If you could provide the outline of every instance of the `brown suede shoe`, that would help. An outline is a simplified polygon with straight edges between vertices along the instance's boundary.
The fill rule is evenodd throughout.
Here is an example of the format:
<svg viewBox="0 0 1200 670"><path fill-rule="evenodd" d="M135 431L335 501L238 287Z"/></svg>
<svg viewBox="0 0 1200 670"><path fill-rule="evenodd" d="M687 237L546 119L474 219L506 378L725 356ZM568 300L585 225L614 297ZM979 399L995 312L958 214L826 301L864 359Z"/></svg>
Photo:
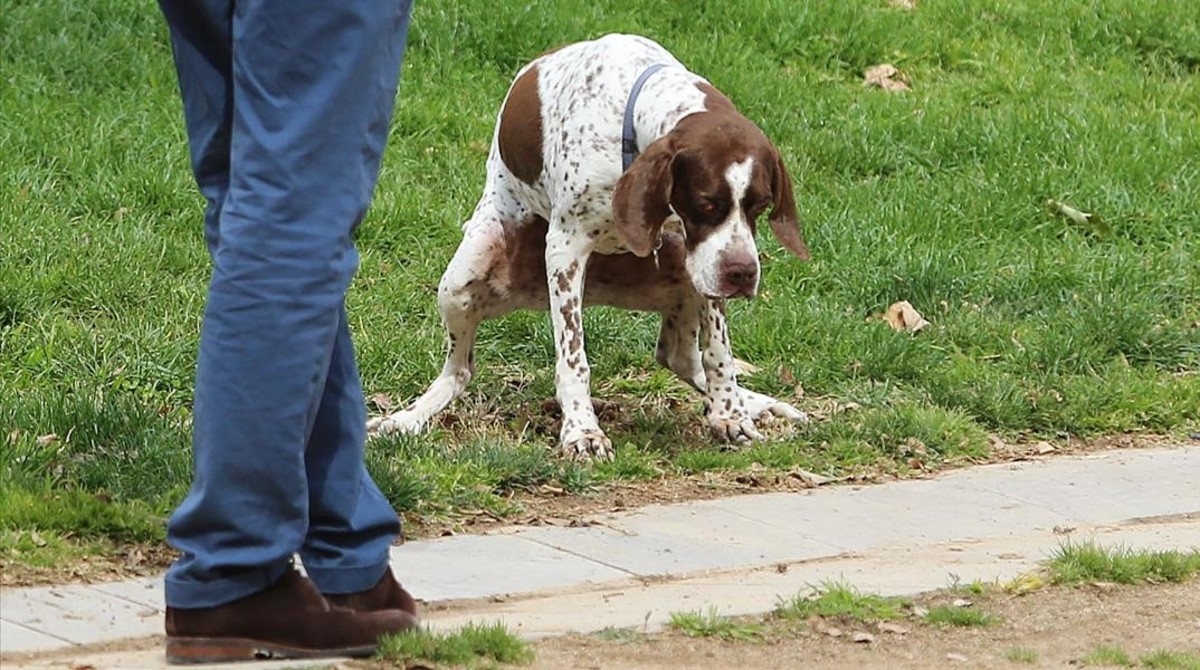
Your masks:
<svg viewBox="0 0 1200 670"><path fill-rule="evenodd" d="M292 569L276 584L264 591L222 606L200 609L166 608L167 662L174 664L209 663L278 658L295 659L345 656L362 657L375 653L380 635L402 632L417 625L415 618L406 611L390 610L359 612L330 605L308 579Z"/></svg>
<svg viewBox="0 0 1200 670"><path fill-rule="evenodd" d="M390 567L377 584L368 590L347 594L326 594L325 598L333 606L346 608L361 612L372 612L386 610L401 610L416 618L417 610L415 599L396 581Z"/></svg>

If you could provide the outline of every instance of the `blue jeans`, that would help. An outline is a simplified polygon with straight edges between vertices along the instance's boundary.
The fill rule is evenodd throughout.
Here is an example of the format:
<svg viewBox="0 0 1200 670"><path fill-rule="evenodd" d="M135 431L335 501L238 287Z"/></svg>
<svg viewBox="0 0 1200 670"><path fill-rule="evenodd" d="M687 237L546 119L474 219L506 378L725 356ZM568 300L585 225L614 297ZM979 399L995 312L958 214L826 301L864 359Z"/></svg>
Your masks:
<svg viewBox="0 0 1200 670"><path fill-rule="evenodd" d="M159 0L170 30L195 178L206 200L205 237L214 265L201 329L196 378L193 436L195 475L190 493L171 517L167 540L183 554L166 575L166 605L176 608L209 608L265 590L284 574L298 551L311 578L324 593L350 593L372 587L387 570L388 549L400 529L397 516L364 466L365 406L345 311L345 296L359 260L351 235L366 213L378 177L406 41L412 0Z"/></svg>

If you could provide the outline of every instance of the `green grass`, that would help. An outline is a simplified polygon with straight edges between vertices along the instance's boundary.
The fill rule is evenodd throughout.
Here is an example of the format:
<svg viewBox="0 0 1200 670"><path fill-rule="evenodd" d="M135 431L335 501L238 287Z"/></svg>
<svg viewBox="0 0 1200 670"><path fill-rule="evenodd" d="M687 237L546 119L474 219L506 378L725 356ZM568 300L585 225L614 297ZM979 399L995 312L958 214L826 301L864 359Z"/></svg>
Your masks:
<svg viewBox="0 0 1200 670"><path fill-rule="evenodd" d="M928 612L922 618L927 623L942 626L967 627L985 627L994 625L999 622L998 617L987 613L977 608L948 605L938 605L929 608Z"/></svg>
<svg viewBox="0 0 1200 670"><path fill-rule="evenodd" d="M1101 666L1132 667L1136 665L1132 658L1121 648L1113 646L1099 646L1080 659L1081 664L1085 666Z"/></svg>
<svg viewBox="0 0 1200 670"><path fill-rule="evenodd" d="M1001 587L997 582L987 582L977 579L965 583L961 581L957 575L951 575L950 583L948 587L950 591L972 596L983 596Z"/></svg>
<svg viewBox="0 0 1200 670"><path fill-rule="evenodd" d="M704 611L671 613L667 627L677 630L690 637L716 637L727 640L755 641L760 639L763 627L758 623L742 621L729 617L719 615L714 607Z"/></svg>
<svg viewBox="0 0 1200 670"><path fill-rule="evenodd" d="M469 623L452 632L439 633L421 629L383 638L377 657L401 667L408 667L409 663L421 662L466 667L492 667L496 663L515 665L526 665L534 659L534 652L532 647L511 633L501 624L479 624Z"/></svg>
<svg viewBox="0 0 1200 670"><path fill-rule="evenodd" d="M1069 584L1089 582L1108 582L1124 584L1179 582L1192 578L1200 571L1200 549L1185 551L1170 550L1166 551L1136 550L1122 547L1102 548L1090 542L1062 545L1047 563L1052 583Z"/></svg>
<svg viewBox="0 0 1200 670"><path fill-rule="evenodd" d="M648 634L633 627L615 627L609 626L593 634L597 639L609 642L613 642L625 645L634 644L646 641L649 637Z"/></svg>
<svg viewBox="0 0 1200 670"><path fill-rule="evenodd" d="M1079 660L1080 664L1086 667L1139 667L1155 669L1186 670L1200 670L1200 654L1193 652L1185 652L1160 649L1148 652L1135 661L1129 654L1119 647L1113 646L1101 646L1094 649Z"/></svg>
<svg viewBox="0 0 1200 670"><path fill-rule="evenodd" d="M21 565L37 570L45 570L83 561L87 557L111 551L112 547L105 540L95 539L75 541L70 534L35 530L15 530L7 528L0 528L0 556L12 560L19 561Z"/></svg>
<svg viewBox="0 0 1200 670"><path fill-rule="evenodd" d="M1047 8L1042 0L928 2L912 13L892 10L877 0L747 0L736 13L715 2L539 0L535 3L417 2L402 88L376 199L358 237L363 266L348 297L365 389L404 402L420 393L439 368L444 347L433 292L477 198L495 111L516 68L551 45L618 30L655 37L734 99L778 143L791 172L814 261L790 261L764 229L761 298L729 305L735 352L762 370L743 379L748 387L788 399L803 384L802 409L853 401L861 408L741 451L722 451L708 440L696 395L653 364L656 317L598 309L585 316L596 394L621 408L604 426L618 448L618 462L588 468L555 457L553 424L540 407L553 393L552 339L545 314L519 314L483 325L476 380L450 413L456 419L417 439L382 440L371 448L370 469L398 511L413 519L453 520L480 510L503 517L519 510L513 494L546 485L581 494L612 482L761 467L839 475L906 472L986 458L990 431L1013 437L1091 436L1122 431L1187 432L1200 422L1200 166L1199 24L1192 3L1169 0L1088 0ZM191 180L170 50L159 11L150 0L15 0L0 16L0 472L0 496L46 504L46 516L0 508L0 528L69 527L82 537L147 537L187 491L191 474L189 427L197 333L209 268L200 227L202 203ZM866 317L907 299L934 324L917 336L899 335ZM910 75L913 91L893 96L860 85L863 69L887 60ZM1102 217L1106 226L1079 226L1046 210L1050 197Z"/></svg>
<svg viewBox="0 0 1200 670"><path fill-rule="evenodd" d="M1023 647L1016 647L1005 650L1003 657L1015 663L1031 665L1037 664L1038 655L1035 650Z"/></svg>
<svg viewBox="0 0 1200 670"><path fill-rule="evenodd" d="M1200 653L1163 650L1157 650L1142 656L1140 660L1143 667L1179 670L1200 670Z"/></svg>
<svg viewBox="0 0 1200 670"><path fill-rule="evenodd" d="M812 594L804 594L795 596L778 604L774 611L774 615L779 618L804 620L812 616L847 618L863 622L901 618L905 616L903 609L908 603L908 599L861 593L850 585L830 582L817 587Z"/></svg>

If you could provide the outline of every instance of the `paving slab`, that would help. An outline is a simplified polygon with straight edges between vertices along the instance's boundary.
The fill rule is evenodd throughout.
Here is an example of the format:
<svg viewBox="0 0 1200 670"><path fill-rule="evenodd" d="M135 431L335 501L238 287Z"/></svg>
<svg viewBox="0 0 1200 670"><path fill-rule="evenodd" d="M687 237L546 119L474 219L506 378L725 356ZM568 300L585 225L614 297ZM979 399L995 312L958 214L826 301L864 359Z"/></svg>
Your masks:
<svg viewBox="0 0 1200 670"><path fill-rule="evenodd" d="M934 479L895 482L879 486L840 487L801 494L776 493L712 501L711 505L748 519L760 519L769 524L813 535L845 551L854 551L903 542L942 542L962 538L1014 533L1037 529L1049 529L1070 521L1070 517L1051 510L1030 505L995 492Z"/></svg>
<svg viewBox="0 0 1200 670"><path fill-rule="evenodd" d="M0 597L0 620L19 625L74 644L88 644L123 638L144 637L162 632L162 620L159 610L104 593L91 586L83 585L71 585L22 589L6 589ZM25 651L5 639L0 642L2 651Z"/></svg>
<svg viewBox="0 0 1200 670"><path fill-rule="evenodd" d="M70 642L61 638L55 637L20 624L0 618L0 644L4 645L4 650L11 650L32 652L59 649Z"/></svg>
<svg viewBox="0 0 1200 670"><path fill-rule="evenodd" d="M1111 451L1066 458L1050 458L964 469L947 473L937 480L983 491L994 492L1032 506L1062 514L1079 523L1103 523L1111 520L1164 515L1188 511L1200 511L1200 447L1187 448Z"/></svg>
<svg viewBox="0 0 1200 670"><path fill-rule="evenodd" d="M783 560L796 560L836 554L841 548L802 532L731 513L714 504L696 503L688 506L655 506L649 509L608 518L597 525L581 528L552 527L516 529L514 535L576 554L638 576L677 575L709 570L758 565Z"/></svg>
<svg viewBox="0 0 1200 670"><path fill-rule="evenodd" d="M465 535L418 542L408 542L392 551L391 564L407 589L428 602L468 598L480 598L556 588L567 585L604 582L627 578L630 574L599 562L510 534L494 535Z"/></svg>
<svg viewBox="0 0 1200 670"><path fill-rule="evenodd" d="M163 577L155 577L139 578L125 581L98 583L91 586L95 589L108 595L141 605L145 608L160 612L164 611L164 588Z"/></svg>

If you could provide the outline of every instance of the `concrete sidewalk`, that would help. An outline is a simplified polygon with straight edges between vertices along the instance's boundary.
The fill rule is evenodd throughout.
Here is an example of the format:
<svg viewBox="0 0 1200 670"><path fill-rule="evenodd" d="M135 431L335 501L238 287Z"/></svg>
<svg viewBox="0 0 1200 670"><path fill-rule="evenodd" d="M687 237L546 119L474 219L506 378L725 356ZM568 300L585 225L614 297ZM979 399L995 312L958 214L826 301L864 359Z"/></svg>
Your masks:
<svg viewBox="0 0 1200 670"><path fill-rule="evenodd" d="M409 590L427 602L425 619L431 627L454 627L468 620L501 620L526 637L598 630L607 626L659 626L671 612L713 606L730 615L771 610L778 596L791 595L825 579L844 578L861 589L886 594L908 594L943 587L953 579L1007 579L1028 570L1066 539L1153 548L1200 548L1200 446L1109 452L970 468L926 479L867 486L836 486L793 493L750 495L595 516L591 526L522 528L408 543L393 550L392 564ZM162 631L162 592L159 578L101 584L0 590L0 659L5 667L61 667L68 660L98 668L160 667L161 647L152 638ZM127 651L108 653L78 645L102 645L125 639L144 639ZM48 656L23 658L20 653L50 651Z"/></svg>

